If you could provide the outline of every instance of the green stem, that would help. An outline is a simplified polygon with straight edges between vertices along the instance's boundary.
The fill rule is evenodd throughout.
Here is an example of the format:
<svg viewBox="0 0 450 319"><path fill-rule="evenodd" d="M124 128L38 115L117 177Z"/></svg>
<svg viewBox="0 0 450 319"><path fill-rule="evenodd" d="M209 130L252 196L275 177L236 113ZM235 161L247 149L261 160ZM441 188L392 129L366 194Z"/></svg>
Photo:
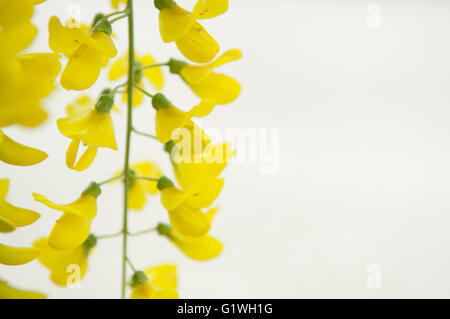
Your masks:
<svg viewBox="0 0 450 319"><path fill-rule="evenodd" d="M113 16L121 14L126 14L127 12L126 8L125 10L121 11L119 11L113 12L109 14L104 16L105 19L107 19Z"/></svg>
<svg viewBox="0 0 450 319"><path fill-rule="evenodd" d="M112 234L108 234L96 236L97 239L104 239L113 238L119 236L124 232L120 231L119 232L113 233Z"/></svg>
<svg viewBox="0 0 450 319"><path fill-rule="evenodd" d="M126 255L125 259L128 264L133 271L134 272L136 272L136 269L133 265L128 257Z"/></svg>
<svg viewBox="0 0 450 319"><path fill-rule="evenodd" d="M153 95L152 94L148 92L144 89L137 85L133 86L140 91L143 92L143 93L151 98L153 98Z"/></svg>
<svg viewBox="0 0 450 319"><path fill-rule="evenodd" d="M119 179L123 177L123 174L120 175L115 177L113 177L111 178L98 183L97 184L101 186L102 185L112 182Z"/></svg>
<svg viewBox="0 0 450 319"><path fill-rule="evenodd" d="M158 140L157 139L157 137L153 135L139 131L134 128L132 128L132 131L137 134L140 135L154 139Z"/></svg>
<svg viewBox="0 0 450 319"><path fill-rule="evenodd" d="M125 179L124 180L124 192L123 215L123 229L122 231L123 235L122 268L121 297L125 299L126 283L127 238L128 232L128 196L130 181L129 168L131 132L132 130L133 88L135 71L134 69L135 63L134 58L135 54L134 49L134 25L133 4L133 0L128 0L127 8L128 12L128 26L129 48L128 57L129 61L128 66L128 84L127 88L128 92L126 137L126 144L124 164Z"/></svg>
<svg viewBox="0 0 450 319"><path fill-rule="evenodd" d="M164 62L166 63L158 63L147 65L142 66L138 69L142 70L155 67L166 66L170 63L168 62Z"/></svg>
<svg viewBox="0 0 450 319"><path fill-rule="evenodd" d="M140 235L149 233L158 230L156 229L158 228L155 227L151 228L140 231L132 233L129 233L129 236L138 236Z"/></svg>
<svg viewBox="0 0 450 319"><path fill-rule="evenodd" d="M140 179L150 181L158 182L159 180L159 178L148 177L144 176L135 176L136 179Z"/></svg>
<svg viewBox="0 0 450 319"><path fill-rule="evenodd" d="M111 24L112 24L117 21L127 17L131 14L129 13L122 15L115 18L109 21Z"/></svg>

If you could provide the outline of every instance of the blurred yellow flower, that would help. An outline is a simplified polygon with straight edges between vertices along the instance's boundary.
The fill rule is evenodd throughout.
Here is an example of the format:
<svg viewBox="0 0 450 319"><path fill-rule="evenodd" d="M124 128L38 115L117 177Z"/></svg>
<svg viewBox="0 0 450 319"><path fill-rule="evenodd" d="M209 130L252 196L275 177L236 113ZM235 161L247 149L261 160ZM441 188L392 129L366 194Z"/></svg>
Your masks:
<svg viewBox="0 0 450 319"><path fill-rule="evenodd" d="M176 266L168 264L161 265L151 268L145 271L146 281L145 283L137 283L133 288L130 298L133 299L178 299L179 296L176 290L177 286Z"/></svg>
<svg viewBox="0 0 450 319"><path fill-rule="evenodd" d="M187 11L179 6L172 0L156 0L155 5L159 10L159 25L161 37L164 42L175 42L181 53L188 59L197 63L206 63L211 61L219 51L220 48L218 44L197 20L200 19L206 19L215 17L227 11L228 7L228 0L198 0L192 12Z"/></svg>
<svg viewBox="0 0 450 319"><path fill-rule="evenodd" d="M41 293L23 290L22 290L12 287L5 281L0 280L0 299L45 299L46 297L47 296Z"/></svg>
<svg viewBox="0 0 450 319"><path fill-rule="evenodd" d="M9 232L13 231L17 227L22 227L27 226L34 223L40 216L39 214L33 211L17 207L10 204L6 202L5 198L7 194L9 186L9 179L0 179L0 232Z"/></svg>
<svg viewBox="0 0 450 319"><path fill-rule="evenodd" d="M20 265L28 263L35 259L39 254L39 249L34 248L18 247L14 247L5 245L0 243L0 264L9 265Z"/></svg>
<svg viewBox="0 0 450 319"><path fill-rule="evenodd" d="M126 5L127 4L127 0L111 0L111 4L113 8L118 9L119 9L120 2L121 3L122 3Z"/></svg>
<svg viewBox="0 0 450 319"><path fill-rule="evenodd" d="M108 58L116 57L117 51L111 39L110 35L105 32L89 30L88 26L72 27L63 26L57 17L52 16L49 22L49 46L54 52L61 53L70 58L61 76L61 85L68 90L85 90L95 83L100 73L101 68L107 65Z"/></svg>
<svg viewBox="0 0 450 319"><path fill-rule="evenodd" d="M142 56L135 56L136 66L135 77L135 81L139 87L143 87L144 86L142 81L144 77L150 82L157 91L161 90L163 86L163 75L161 69L158 67L153 67L149 68L141 69L142 66L146 66L156 63L152 56L146 54ZM109 72L109 79L112 81L116 80L126 75L128 71L128 54L115 61L111 68ZM143 92L135 88L133 90L133 106L137 106L141 104L143 100L144 94ZM123 96L123 101L126 102L128 98L127 92Z"/></svg>
<svg viewBox="0 0 450 319"><path fill-rule="evenodd" d="M47 154L43 151L23 145L14 141L7 136L0 129L0 160L8 164L22 166L26 166L38 164L47 158Z"/></svg>
<svg viewBox="0 0 450 319"><path fill-rule="evenodd" d="M223 187L224 183L223 178L219 179L212 177L201 180L187 190L178 190L167 177L161 177L157 185L160 190L161 196L161 203L167 209L171 225L179 233L186 236L198 237L206 234L210 229L211 223L207 216L202 212L201 208L205 208L211 205L219 195Z"/></svg>

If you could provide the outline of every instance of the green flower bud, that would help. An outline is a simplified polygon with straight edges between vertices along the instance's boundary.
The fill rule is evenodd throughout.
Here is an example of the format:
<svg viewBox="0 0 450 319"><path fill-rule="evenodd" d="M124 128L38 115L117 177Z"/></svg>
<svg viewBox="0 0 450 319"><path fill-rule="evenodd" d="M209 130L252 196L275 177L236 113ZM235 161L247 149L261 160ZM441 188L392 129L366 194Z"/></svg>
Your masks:
<svg viewBox="0 0 450 319"><path fill-rule="evenodd" d="M155 110L157 110L170 107L173 104L161 93L157 93L153 96L152 101L152 105Z"/></svg>
<svg viewBox="0 0 450 319"><path fill-rule="evenodd" d="M112 95L110 94L102 94L98 100L95 106L96 109L98 113L102 114L107 113L109 113L114 103L114 99ZM105 92L106 90L102 91Z"/></svg>
<svg viewBox="0 0 450 319"><path fill-rule="evenodd" d="M87 250L88 252L97 245L97 237L93 234L89 234L88 238L87 238L83 244Z"/></svg>
<svg viewBox="0 0 450 319"><path fill-rule="evenodd" d="M170 238L170 233L172 229L173 228L169 225L164 223L159 223L157 226L157 232L162 236L166 236Z"/></svg>
<svg viewBox="0 0 450 319"><path fill-rule="evenodd" d="M113 34L112 33L112 27L110 22L106 19L102 17L95 23L96 24L92 27L92 31L95 32L103 32L109 35Z"/></svg>
<svg viewBox="0 0 450 319"><path fill-rule="evenodd" d="M97 13L94 17L93 21L91 25L93 28L97 22L105 17L106 16L102 13Z"/></svg>
<svg viewBox="0 0 450 319"><path fill-rule="evenodd" d="M160 10L167 8L172 8L177 5L176 4L174 0L154 0L154 6L159 10Z"/></svg>
<svg viewBox="0 0 450 319"><path fill-rule="evenodd" d="M91 182L89 186L82 192L82 195L90 195L95 197L96 199L101 193L101 189L99 185L95 182Z"/></svg>
<svg viewBox="0 0 450 319"><path fill-rule="evenodd" d="M101 95L110 95L112 93L112 89L108 88L104 89L101 93Z"/></svg>
<svg viewBox="0 0 450 319"><path fill-rule="evenodd" d="M158 181L157 184L157 188L160 190L162 190L168 187L174 187L174 183L169 178L165 176L161 176Z"/></svg>
<svg viewBox="0 0 450 319"><path fill-rule="evenodd" d="M189 64L187 62L171 58L168 64L170 72L174 74L179 74L182 68Z"/></svg>
<svg viewBox="0 0 450 319"><path fill-rule="evenodd" d="M135 62L134 75L134 79L136 83L139 83L141 80L143 75L142 64L140 62L136 61Z"/></svg>
<svg viewBox="0 0 450 319"><path fill-rule="evenodd" d="M171 153L173 148L176 147L176 143L172 140L170 140L170 141L164 144L164 151L165 151L170 154Z"/></svg>
<svg viewBox="0 0 450 319"><path fill-rule="evenodd" d="M128 183L130 189L136 181L136 174L134 170L130 169L129 168L128 179Z"/></svg>
<svg viewBox="0 0 450 319"><path fill-rule="evenodd" d="M148 278L144 272L139 270L140 271L137 271L133 274L132 279L131 286L133 286L133 287L141 284L145 284L148 280Z"/></svg>

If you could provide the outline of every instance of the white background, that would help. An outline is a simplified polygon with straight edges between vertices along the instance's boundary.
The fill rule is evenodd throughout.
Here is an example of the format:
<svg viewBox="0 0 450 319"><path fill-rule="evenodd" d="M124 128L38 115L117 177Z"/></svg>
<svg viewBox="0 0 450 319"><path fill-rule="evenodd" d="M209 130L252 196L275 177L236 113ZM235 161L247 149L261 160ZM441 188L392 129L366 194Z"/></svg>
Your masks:
<svg viewBox="0 0 450 319"><path fill-rule="evenodd" d="M173 262L179 266L179 291L182 297L197 298L424 297L450 297L450 217L450 93L450 4L446 1L269 1L231 0L229 10L224 16L201 22L221 45L222 52L235 46L243 51L244 58L219 70L238 79L243 88L240 98L232 104L219 107L201 123L205 128L279 128L279 168L275 175L262 175L260 163L234 163L225 170L225 187L218 201L221 207L211 233L224 242L223 255L213 261L201 263L189 260L164 239L154 234L129 240L129 256L140 269L163 262ZM34 225L0 236L2 243L26 246L41 236L47 236L59 214L32 200L31 192L39 192L59 202L71 202L91 180L103 180L122 167L125 114L115 115L116 134L120 151L102 149L91 167L82 173L71 171L64 165L65 151L70 141L57 131L55 120L63 115L67 103L79 95L60 89L44 102L51 115L46 125L34 130L10 127L4 132L18 140L45 150L50 156L43 164L27 168L0 165L0 175L12 179L8 198L11 203L38 211L44 216ZM0 266L0 276L16 286L40 290L55 298L116 298L120 296L121 239L102 240L89 260L89 269L80 289L59 289L49 281L47 270L36 261L20 267ZM163 44L158 34L157 13L150 0L136 0L136 45L140 53L152 53L158 61L166 61L168 57L181 57L174 44ZM37 7L34 21L41 29L30 51L48 51L46 26L50 16L68 17L67 8L73 3L80 5L82 21L89 23L96 12L110 12L108 1L49 1ZM106 187L99 198L100 210L92 228L97 235L120 230L122 189L119 183ZM173 176L167 157L156 142L137 136L133 141L132 160L157 160L167 175ZM175 104L186 109L199 101L180 80L166 71L165 92ZM143 213L131 213L130 228L136 232L168 218L155 196ZM153 132L154 113L148 100L135 113L136 127ZM381 11L381 29L369 29L367 8L370 3L377 3ZM381 270L381 289L368 289L367 266L377 264ZM114 25L119 51L126 51L126 24L122 21ZM107 84L104 75L90 91L94 98ZM179 1L180 5L191 10L194 1Z"/></svg>

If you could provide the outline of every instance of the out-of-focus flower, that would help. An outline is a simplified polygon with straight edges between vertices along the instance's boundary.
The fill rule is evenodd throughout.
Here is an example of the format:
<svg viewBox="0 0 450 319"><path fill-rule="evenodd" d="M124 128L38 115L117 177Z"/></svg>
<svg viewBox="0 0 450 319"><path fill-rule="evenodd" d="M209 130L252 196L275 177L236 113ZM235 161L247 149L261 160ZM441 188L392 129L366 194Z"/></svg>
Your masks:
<svg viewBox="0 0 450 319"><path fill-rule="evenodd" d="M80 246L88 238L91 224L97 213L97 198L100 194L100 188L98 184L92 183L82 194L76 201L68 204L56 204L50 201L44 196L39 194L33 193L34 199L50 208L63 212L62 216L55 224L49 236L48 241L49 246L57 250L72 250Z"/></svg>
<svg viewBox="0 0 450 319"><path fill-rule="evenodd" d="M185 236L179 233L170 226L165 224L160 223L157 228L159 234L165 236L187 256L195 260L202 261L208 260L217 257L221 252L223 247L222 243L213 237L207 234L202 236L196 237ZM205 215L211 222L218 208L211 208Z"/></svg>
<svg viewBox="0 0 450 319"><path fill-rule="evenodd" d="M156 90L160 91L163 86L163 75L161 69L158 67L154 67L142 69L142 66L147 66L155 63L155 61L151 55L147 54L141 56L135 56L136 66L135 77L135 81L139 87L143 87L143 83L142 81L144 77L151 83ZM109 73L109 79L113 81L118 79L122 77L127 74L128 66L128 54L116 60L112 66ZM141 104L143 100L144 94L143 92L135 88L133 90L133 106L137 106ZM123 96L123 102L127 101L128 97L126 92Z"/></svg>
<svg viewBox="0 0 450 319"><path fill-rule="evenodd" d="M0 179L0 232L9 232L13 231L17 227L22 227L27 226L35 222L40 216L39 214L33 211L17 207L10 204L6 202L5 198L7 194L9 186L9 179Z"/></svg>
<svg viewBox="0 0 450 319"><path fill-rule="evenodd" d="M113 8L118 9L119 9L120 2L121 3L126 5L127 4L127 0L111 0L111 4Z"/></svg>
<svg viewBox="0 0 450 319"><path fill-rule="evenodd" d="M179 296L176 290L177 286L176 266L168 264L157 266L149 269L144 272L137 272L133 278L133 289L130 298L133 299L178 299Z"/></svg>
<svg viewBox="0 0 450 319"><path fill-rule="evenodd" d="M241 91L241 86L236 80L226 75L214 72L215 69L220 66L229 62L236 61L242 57L241 51L237 49L232 49L227 51L214 61L205 65L191 65L179 60L171 59L169 63L170 71L175 74L179 74L182 78L196 95L203 99L208 98L214 99L218 105L231 103L238 97Z"/></svg>
<svg viewBox="0 0 450 319"><path fill-rule="evenodd" d="M100 73L101 68L107 65L108 59L116 56L117 51L110 36L111 32L96 31L95 25L91 31L88 26L73 27L63 26L57 17L51 16L49 23L49 46L55 52L62 53L70 59L61 75L61 85L68 90L85 90L95 83Z"/></svg>
<svg viewBox="0 0 450 319"><path fill-rule="evenodd" d="M13 165L24 166L34 165L41 162L47 158L47 154L43 151L23 145L14 141L7 136L0 130L0 161Z"/></svg>
<svg viewBox="0 0 450 319"><path fill-rule="evenodd" d="M46 295L36 292L18 289L11 286L5 281L0 280L0 299L45 299Z"/></svg>
<svg viewBox="0 0 450 319"><path fill-rule="evenodd" d="M214 100L210 99L205 99L195 106L186 112L181 110L173 105L162 93L156 93L152 99L152 104L155 110L156 110L155 123L156 136L161 143L166 143L172 139L172 134L175 129L182 127L190 123L192 117L203 117L209 114L214 108L216 104Z"/></svg>
<svg viewBox="0 0 450 319"><path fill-rule="evenodd" d="M228 8L228 0L198 0L192 12L186 10L177 5L175 1L171 0L155 0L155 7L160 10L159 15L159 25L161 37L164 42L175 42L181 53L189 60L198 63L206 63L211 61L219 51L220 47L214 39L203 27L197 20L212 18L224 13Z"/></svg>
<svg viewBox="0 0 450 319"><path fill-rule="evenodd" d="M39 249L34 248L22 247L14 247L5 245L0 243L0 264L9 265L20 265L28 263L35 259L39 254Z"/></svg>
<svg viewBox="0 0 450 319"><path fill-rule="evenodd" d="M202 212L201 208L205 208L211 206L220 193L224 184L224 180L212 177L201 180L187 190L179 190L174 185L167 177L164 176L159 179L157 186L161 194L161 203L167 209L171 225L179 233L186 236L198 237L206 234L210 230L211 224L207 216Z"/></svg>

